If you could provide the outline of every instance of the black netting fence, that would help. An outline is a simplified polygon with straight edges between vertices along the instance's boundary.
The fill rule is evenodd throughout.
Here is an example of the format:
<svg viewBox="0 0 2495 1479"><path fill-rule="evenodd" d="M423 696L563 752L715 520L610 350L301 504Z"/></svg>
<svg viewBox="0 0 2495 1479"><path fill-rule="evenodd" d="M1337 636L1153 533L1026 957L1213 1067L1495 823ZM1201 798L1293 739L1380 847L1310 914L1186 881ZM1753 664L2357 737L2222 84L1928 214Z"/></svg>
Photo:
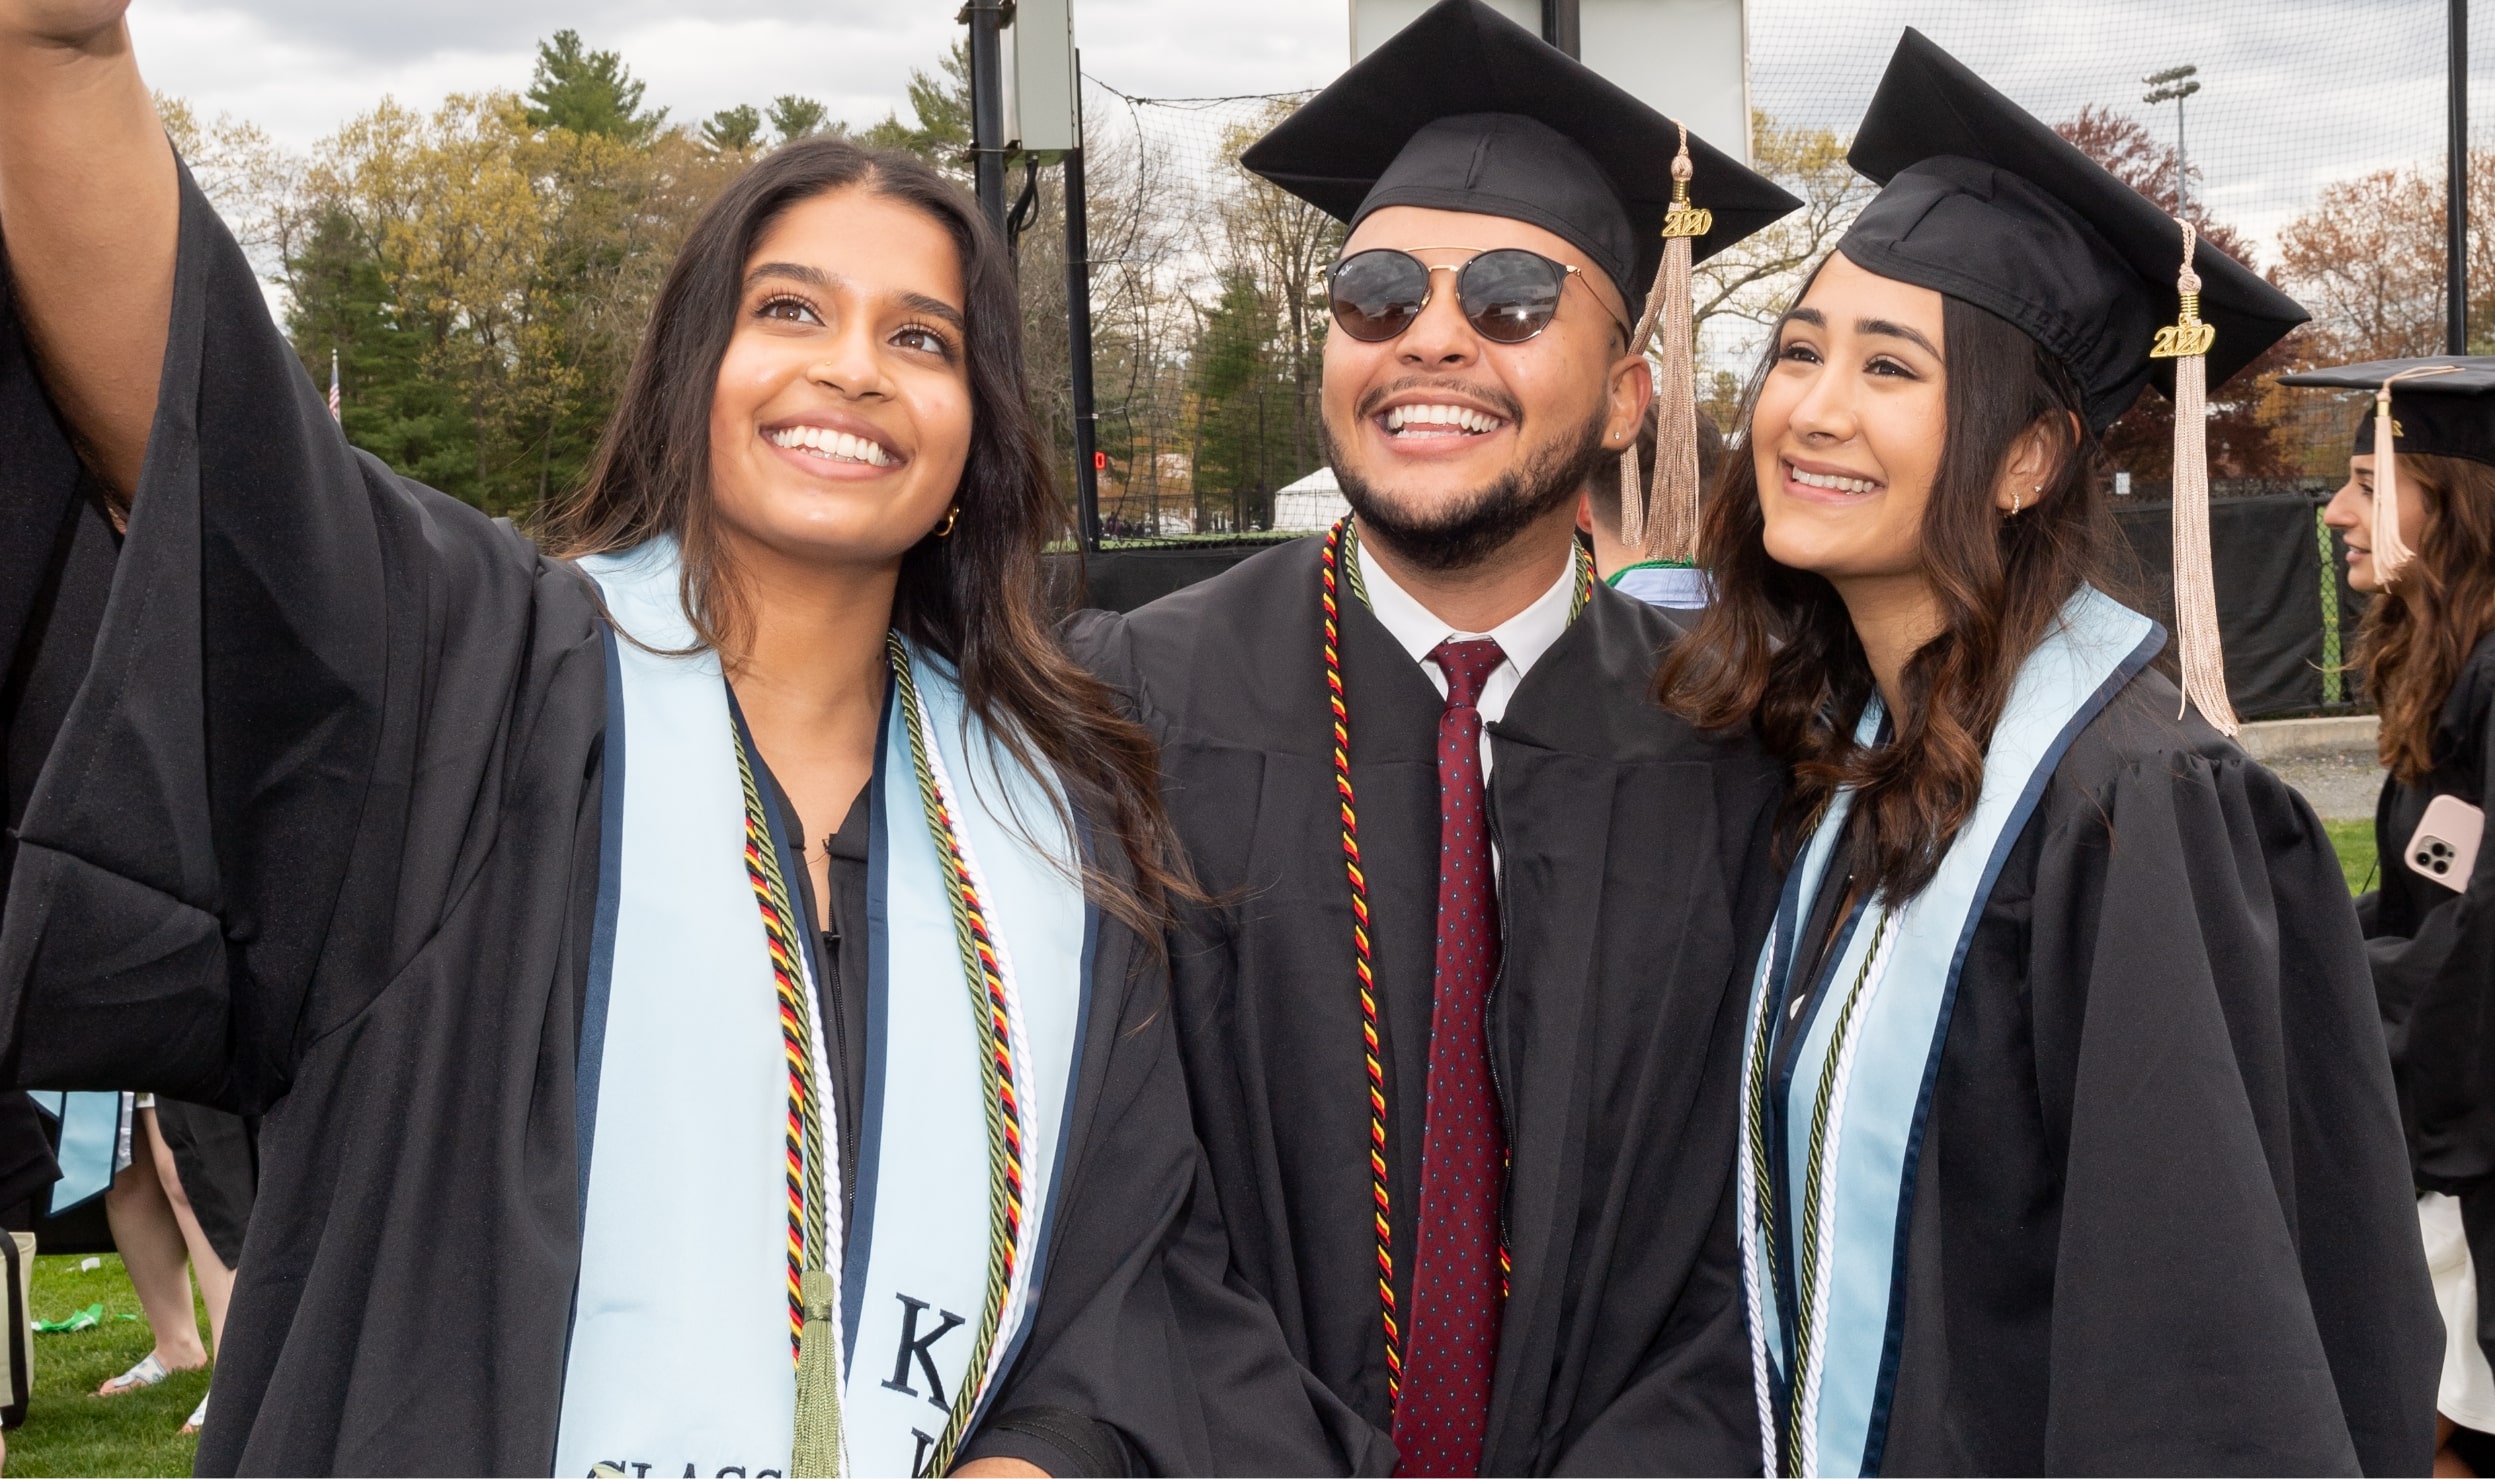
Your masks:
<svg viewBox="0 0 2495 1479"><path fill-rule="evenodd" d="M1802 212L1703 267L1697 282L1702 401L1728 429L1769 327L1870 194L1842 156L1902 27L1920 28L2128 180L2279 281L2314 311L2315 321L2214 398L2213 470L2244 485L2330 475L2344 466L2349 407L2324 394L2277 391L2274 377L2297 364L2442 349L2448 0L2078 0L2056 5L2006 5L1994 0L1749 0L1753 162L1806 200ZM1083 82L1103 530L1114 541L1202 540L1317 528L1341 507L1324 464L1315 398L1324 327L1319 275L1339 244L1339 227L1238 169L1237 152L1306 95L1146 99L1093 76ZM1034 360L1073 485L1060 181L1043 169L1024 252ZM2172 422L2153 394L2108 439L2119 490L2146 503L2164 494ZM2472 45L2471 219L2495 224L2495 22ZM2495 231L2472 232L2470 331L2479 348L2495 341ZM2200 89L2181 102L2144 102L2147 74L2190 65Z"/></svg>

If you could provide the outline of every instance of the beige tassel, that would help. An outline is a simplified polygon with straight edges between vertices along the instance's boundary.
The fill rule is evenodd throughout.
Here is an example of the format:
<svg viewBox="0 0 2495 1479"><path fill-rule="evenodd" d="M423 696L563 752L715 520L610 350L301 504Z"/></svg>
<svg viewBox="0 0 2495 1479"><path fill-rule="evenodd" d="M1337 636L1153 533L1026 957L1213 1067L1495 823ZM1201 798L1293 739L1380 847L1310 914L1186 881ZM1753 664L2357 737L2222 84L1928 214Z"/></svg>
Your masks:
<svg viewBox="0 0 2495 1479"><path fill-rule="evenodd" d="M839 1363L831 1310L838 1293L830 1274L819 1266L802 1270L800 1288L803 1312L796 1379L795 1432L790 1474L797 1479L839 1479L846 1471L842 1428Z"/></svg>
<svg viewBox="0 0 2495 1479"><path fill-rule="evenodd" d="M1623 455L1621 538L1647 558L1694 562L1698 539L1699 510L1691 276L1694 239L1712 230L1712 213L1689 204L1688 183L1695 171L1688 154L1686 126L1679 126L1679 149L1672 164L1673 196L1662 230L1666 248L1629 348L1642 356L1659 328L1662 334L1654 401L1656 424L1656 482L1650 499L1643 490L1634 439Z"/></svg>
<svg viewBox="0 0 2495 1479"><path fill-rule="evenodd" d="M2198 319L2198 295L2202 283L2192 266L2196 231L2183 222L2183 263L2178 280L2180 311L2177 324L2160 332L2151 358L2174 358L2173 543L2174 591L2183 697L2222 733L2232 738L2240 728L2227 693L2215 597L2209 522L2209 484L2206 455L2206 351L2214 340L2214 327Z"/></svg>
<svg viewBox="0 0 2495 1479"><path fill-rule="evenodd" d="M2373 446L2374 466L2373 542L2372 561L2376 583L2386 588L2414 555L2399 533L2398 488L2395 443L2397 428L2391 405L2391 388L2394 381L2452 372L2457 366L2433 366L2394 374L2376 388Z"/></svg>

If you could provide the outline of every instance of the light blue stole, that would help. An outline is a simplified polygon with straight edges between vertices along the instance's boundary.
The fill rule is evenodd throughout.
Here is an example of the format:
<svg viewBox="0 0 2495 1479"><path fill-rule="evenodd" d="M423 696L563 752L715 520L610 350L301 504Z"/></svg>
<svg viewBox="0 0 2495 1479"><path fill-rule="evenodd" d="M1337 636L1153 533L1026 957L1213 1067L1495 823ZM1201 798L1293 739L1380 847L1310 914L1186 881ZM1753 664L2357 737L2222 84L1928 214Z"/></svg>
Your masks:
<svg viewBox="0 0 2495 1479"><path fill-rule="evenodd" d="M618 632L610 637L604 862L579 1075L583 1240L554 1473L778 1475L789 1466L796 1394L787 1302L786 1058L761 914L747 872L736 719L717 659L692 643L672 539L581 562L599 585ZM845 990L867 990L868 1042L847 1045L866 1082L841 1287L842 1421L848 1472L917 1474L968 1382L980 1408L1008 1368L1030 1323L1043 1271L1086 1015L1092 916L1052 784L1029 775L994 743L966 708L949 664L912 650L921 713L889 696L874 779L868 939L846 942ZM1025 1214L1015 1275L988 1361L970 1371L970 1348L990 1286L989 1139L975 1018L948 896L909 751L912 723L923 726L933 767L998 945L1011 1006L1020 1095ZM843 1143L819 994L808 966L831 1248L844 1242L838 1159ZM775 835L784 876L802 888L791 840Z"/></svg>
<svg viewBox="0 0 2495 1479"><path fill-rule="evenodd" d="M56 1159L61 1175L49 1192L49 1209L54 1216L107 1191L118 1170L130 1162L130 1125L124 1109L126 1094L110 1091L38 1091L29 1095L36 1106L54 1119L60 1127Z"/></svg>
<svg viewBox="0 0 2495 1479"><path fill-rule="evenodd" d="M1797 944L1851 807L1849 792L1834 797L1792 872L1757 969L1744 1056L1745 1137L1737 1174L1742 1261L1767 1474L1876 1474L1884 1447L1905 1303L1907 1240L1923 1129L1966 948L2000 869L2070 743L2164 643L2161 628L2092 588L2082 587L2020 671L1988 747L1981 798L1924 891L1900 904L1883 898L1856 905L1839 929L1824 983L1806 1016L1787 1020ZM1792 1031L1804 1033L1780 1106L1772 1083L1781 1044ZM1859 723L1858 742L1874 743L1884 716L1876 695ZM1785 1150L1781 1207L1769 1150L1781 1132Z"/></svg>

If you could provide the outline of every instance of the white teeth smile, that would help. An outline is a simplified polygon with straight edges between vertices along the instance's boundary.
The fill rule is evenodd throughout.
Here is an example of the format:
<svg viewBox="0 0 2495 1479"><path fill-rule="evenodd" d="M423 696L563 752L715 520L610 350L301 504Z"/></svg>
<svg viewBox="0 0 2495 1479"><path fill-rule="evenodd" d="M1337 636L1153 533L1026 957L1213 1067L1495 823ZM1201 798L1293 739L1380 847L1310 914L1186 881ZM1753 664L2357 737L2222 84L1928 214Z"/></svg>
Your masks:
<svg viewBox="0 0 2495 1479"><path fill-rule="evenodd" d="M1384 413L1385 428L1392 434L1405 434L1408 428L1431 428L1419 435L1479 434L1489 432L1505 425L1503 418L1453 404L1419 404L1394 407Z"/></svg>
<svg viewBox="0 0 2495 1479"><path fill-rule="evenodd" d="M1793 481L1804 486L1852 494L1866 494L1876 490L1881 485L1874 480L1810 473L1788 464L1788 471Z"/></svg>
<svg viewBox="0 0 2495 1479"><path fill-rule="evenodd" d="M879 467L890 466L893 458L879 443L850 434L814 426L794 426L767 433L767 439L777 446L804 451L828 460L853 462Z"/></svg>

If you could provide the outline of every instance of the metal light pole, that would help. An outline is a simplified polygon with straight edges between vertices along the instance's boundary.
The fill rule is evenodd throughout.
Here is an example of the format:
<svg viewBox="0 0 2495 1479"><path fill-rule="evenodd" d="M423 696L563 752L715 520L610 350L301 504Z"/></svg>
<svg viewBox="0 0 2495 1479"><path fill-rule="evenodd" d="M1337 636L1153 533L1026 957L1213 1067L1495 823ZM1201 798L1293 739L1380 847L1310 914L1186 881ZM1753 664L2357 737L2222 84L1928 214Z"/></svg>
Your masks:
<svg viewBox="0 0 2495 1479"><path fill-rule="evenodd" d="M1541 0L1542 38L1572 58L1581 57L1580 0Z"/></svg>
<svg viewBox="0 0 2495 1479"><path fill-rule="evenodd" d="M2467 255L2468 245L2468 182L2469 178L2467 0L2449 0L2448 121L2447 156L2447 353L2458 355L2468 353Z"/></svg>
<svg viewBox="0 0 2495 1479"><path fill-rule="evenodd" d="M2143 96L2143 102L2153 105L2172 100L2177 106L2177 216L2189 220L2189 199L2188 156L2185 149L2184 102L2200 90L2202 85L2196 78L2197 65L2186 64L2153 72L2141 80L2152 89Z"/></svg>
<svg viewBox="0 0 2495 1479"><path fill-rule="evenodd" d="M1005 155L1001 31L1008 0L966 0L956 20L970 25L970 78L972 97L972 124L976 198L984 214L1001 235L1006 231L1006 206L1004 196Z"/></svg>
<svg viewBox="0 0 2495 1479"><path fill-rule="evenodd" d="M1101 538L1090 291L1084 152L1080 144L1079 51L1076 55L1077 96L1075 112L1077 147L1065 153L1064 176L1070 381L1078 495L1079 534L1085 550L1098 551Z"/></svg>

